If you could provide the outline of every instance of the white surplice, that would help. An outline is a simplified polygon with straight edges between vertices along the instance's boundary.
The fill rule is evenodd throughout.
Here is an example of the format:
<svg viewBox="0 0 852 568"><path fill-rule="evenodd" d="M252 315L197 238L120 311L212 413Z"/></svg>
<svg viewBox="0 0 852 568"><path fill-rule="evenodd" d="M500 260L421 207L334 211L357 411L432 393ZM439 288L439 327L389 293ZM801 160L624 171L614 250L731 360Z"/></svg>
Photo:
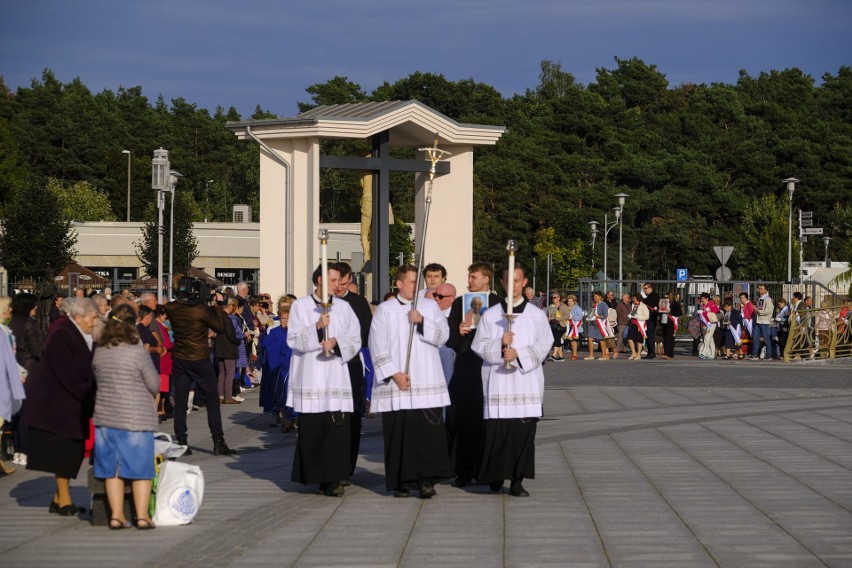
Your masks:
<svg viewBox="0 0 852 568"><path fill-rule="evenodd" d="M370 411L375 412L444 407L450 405L450 400L438 348L445 344L449 336L447 320L434 300L425 298L419 299L417 309L423 316L423 333L415 332L412 344L409 372L411 385L409 390L401 391L393 380L385 381L396 373L404 372L410 325L407 318L413 304L400 298L392 298L377 306L370 329L369 344L375 375Z"/></svg>
<svg viewBox="0 0 852 568"><path fill-rule="evenodd" d="M527 304L521 314L516 314L511 327L515 337L512 346L518 353L518 359L510 363L509 369L505 368L502 352L502 337L507 329L507 322L502 304L497 304L487 310L480 321L471 349L483 359L482 373L485 419L524 418L541 417L544 388L544 378L542 364L553 345L553 336L546 313ZM523 299L518 305L525 304Z"/></svg>
<svg viewBox="0 0 852 568"><path fill-rule="evenodd" d="M356 316L348 303L334 298L329 308L328 337L336 339L341 356L333 352L328 357L323 350L316 325L323 311L315 296L309 295L295 301L291 307L288 326L287 344L292 350L289 375L290 381L286 405L301 413L315 413L340 411L353 412L353 399L347 362L359 354L361 347L360 325Z"/></svg>

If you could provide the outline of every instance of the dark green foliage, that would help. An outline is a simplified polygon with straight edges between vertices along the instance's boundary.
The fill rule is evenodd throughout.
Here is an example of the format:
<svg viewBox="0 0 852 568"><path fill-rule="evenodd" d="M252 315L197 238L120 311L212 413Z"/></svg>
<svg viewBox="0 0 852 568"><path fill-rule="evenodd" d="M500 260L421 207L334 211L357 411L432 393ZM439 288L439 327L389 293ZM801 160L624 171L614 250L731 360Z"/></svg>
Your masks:
<svg viewBox="0 0 852 568"><path fill-rule="evenodd" d="M192 231L193 210L195 205L191 195L187 192L178 190L175 195L174 208L174 256L173 267L175 273L187 271L198 254L197 243ZM147 275L156 277L158 270L158 212L155 204L148 208L146 215L147 219L143 227L141 240L136 243L137 254ZM165 207L163 217L163 268L164 274L168 273L170 231L170 218L171 210L170 195L166 194Z"/></svg>
<svg viewBox="0 0 852 568"><path fill-rule="evenodd" d="M680 266L695 274L713 274L718 265L712 246L738 246L730 263L735 276L776 277L782 256L765 265L754 261L749 241L766 237L747 211L762 199L787 197L781 180L792 175L802 180L795 194L794 207L814 211L814 225L826 227L834 260L849 260L850 234L831 225L852 195L852 66L824 75L820 85L796 68L761 72L754 77L743 71L735 84L672 84L662 71L638 58L615 59L613 69L598 68L595 83L581 85L556 62L542 61L539 85L505 100L493 87L467 79L452 82L442 75L418 72L368 92L342 75L306 88L312 102L299 104L300 111L326 104L415 99L460 122L505 125L508 130L495 146L476 148L474 167L474 259L503 263L507 238L520 240L519 259L529 265L545 229L554 228L553 245L574 251L560 268L566 281L603 264L601 236L595 249L572 246L590 241L588 222L612 214L616 193L628 193L623 226L625 277L668 277ZM213 114L183 99L148 101L139 86L92 94L78 79L64 85L47 69L39 80L13 94L0 82L0 206L13 188L54 177L67 186L83 181L106 193L116 217L124 219L127 158L120 150L132 150L132 217L139 220L156 199L149 182L152 150L160 146L170 150L172 167L183 174L179 189L187 192L195 219L229 220L232 204L249 203L258 219L259 152L255 144L238 141L223 123L241 118L234 108L218 107ZM356 222L360 219L361 172L323 169L321 184L321 221ZM414 221L414 175L395 172L391 177L391 198L397 220ZM323 154L367 155L370 141L323 141ZM608 275L617 276L618 227L608 237ZM805 243L805 259L823 258L821 238ZM779 227L771 236L780 251L787 242ZM258 106L251 119L275 118L275 114ZM412 148L393 148L394 157L413 158Z"/></svg>
<svg viewBox="0 0 852 568"><path fill-rule="evenodd" d="M71 221L62 217L56 198L52 192L41 184L27 184L12 191L4 206L2 218L0 218L0 265L6 268L12 280L28 278L41 279L49 273L58 274L73 260L75 253L76 234L72 229Z"/></svg>

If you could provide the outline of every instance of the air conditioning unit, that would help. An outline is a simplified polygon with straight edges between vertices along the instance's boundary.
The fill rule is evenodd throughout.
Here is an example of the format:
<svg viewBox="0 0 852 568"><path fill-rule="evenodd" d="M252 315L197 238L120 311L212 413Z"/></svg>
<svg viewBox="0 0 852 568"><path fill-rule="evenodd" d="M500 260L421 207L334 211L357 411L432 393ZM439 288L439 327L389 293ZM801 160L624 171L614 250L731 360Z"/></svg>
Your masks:
<svg viewBox="0 0 852 568"><path fill-rule="evenodd" d="M251 209L249 205L241 204L233 206L233 223L251 223Z"/></svg>

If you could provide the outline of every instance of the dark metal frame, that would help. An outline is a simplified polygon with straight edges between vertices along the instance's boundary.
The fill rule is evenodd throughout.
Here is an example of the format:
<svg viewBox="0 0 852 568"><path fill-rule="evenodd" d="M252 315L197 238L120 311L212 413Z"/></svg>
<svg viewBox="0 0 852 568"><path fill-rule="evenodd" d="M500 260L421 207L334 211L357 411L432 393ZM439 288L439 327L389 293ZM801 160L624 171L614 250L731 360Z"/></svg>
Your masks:
<svg viewBox="0 0 852 568"><path fill-rule="evenodd" d="M379 133L371 137L372 149L372 157L334 156L320 155L320 168L364 170L373 172L373 186L371 242L371 267L370 271L373 275L373 301L379 303L390 289L390 283L387 277L390 267L389 234L389 220L388 209L390 186L390 173L394 171L413 172L429 172L432 166L429 160L396 159L390 156L390 130ZM435 167L436 174L450 174L450 164L446 162L438 162Z"/></svg>

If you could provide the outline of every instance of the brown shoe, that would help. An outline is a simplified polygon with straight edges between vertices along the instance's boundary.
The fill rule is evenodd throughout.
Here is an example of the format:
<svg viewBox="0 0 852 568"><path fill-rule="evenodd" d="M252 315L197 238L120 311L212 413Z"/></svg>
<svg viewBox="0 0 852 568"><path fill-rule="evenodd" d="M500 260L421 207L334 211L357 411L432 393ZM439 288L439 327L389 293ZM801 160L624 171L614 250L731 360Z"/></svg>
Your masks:
<svg viewBox="0 0 852 568"><path fill-rule="evenodd" d="M226 399L220 404L241 404L241 401L239 401L232 399Z"/></svg>

